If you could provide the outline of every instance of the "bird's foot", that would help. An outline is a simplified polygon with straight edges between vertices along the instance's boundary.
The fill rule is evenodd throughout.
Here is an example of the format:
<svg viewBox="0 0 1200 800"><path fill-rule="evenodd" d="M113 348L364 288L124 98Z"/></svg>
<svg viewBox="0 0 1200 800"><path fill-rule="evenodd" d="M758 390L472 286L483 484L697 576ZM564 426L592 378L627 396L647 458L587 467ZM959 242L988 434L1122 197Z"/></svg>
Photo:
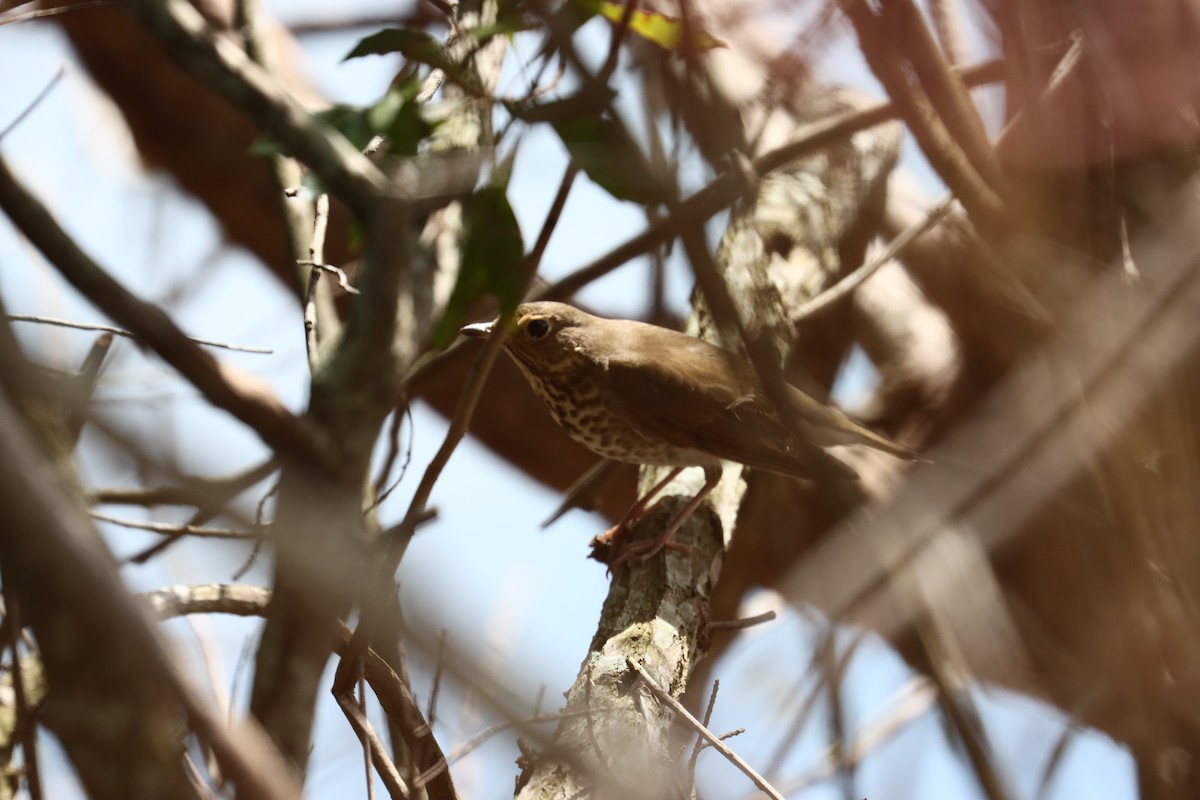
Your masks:
<svg viewBox="0 0 1200 800"><path fill-rule="evenodd" d="M626 524L618 524L592 540L590 558L605 564L610 574L614 573L631 559L636 557L644 563L662 550L667 549L687 555L693 551L694 547L673 540L674 529L652 539L630 542L626 545L621 545L622 535L628 532L630 526Z"/></svg>
<svg viewBox="0 0 1200 800"><path fill-rule="evenodd" d="M650 505L650 500L672 479L680 472L681 468L674 469L631 508L624 519L604 534L593 540L591 558L606 564L611 574L636 555L643 563L665 548L684 553L693 553L693 547L675 542L671 538L695 511L712 490L721 477L719 468L705 467L706 482L697 493L666 525L658 536L653 539L633 542L622 549L619 544L620 537L638 521L653 513L663 501L662 497Z"/></svg>
<svg viewBox="0 0 1200 800"><path fill-rule="evenodd" d="M690 545L677 542L670 538L656 537L655 539L632 542L627 546L609 566L611 571L616 571L632 558L636 557L643 563L651 558L664 549L669 549L684 554L690 554L694 548Z"/></svg>
<svg viewBox="0 0 1200 800"><path fill-rule="evenodd" d="M592 552L591 557L604 563L608 563L608 555L619 550L622 535L630 530L640 521L651 514L658 506L658 502L648 505L645 501L648 497L631 507L624 518L603 533L593 539L591 543ZM603 553L605 557L598 556Z"/></svg>

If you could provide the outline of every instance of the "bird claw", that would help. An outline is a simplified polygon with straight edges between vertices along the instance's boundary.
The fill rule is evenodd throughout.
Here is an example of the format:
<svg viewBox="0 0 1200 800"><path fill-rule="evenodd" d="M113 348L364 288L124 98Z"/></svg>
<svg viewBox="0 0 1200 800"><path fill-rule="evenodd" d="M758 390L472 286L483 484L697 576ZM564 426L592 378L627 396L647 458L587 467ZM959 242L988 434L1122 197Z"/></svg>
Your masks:
<svg viewBox="0 0 1200 800"><path fill-rule="evenodd" d="M643 564L664 549L669 549L684 554L692 554L694 547L671 540L661 541L655 538L654 540L634 542L630 543L609 567L614 571L636 555Z"/></svg>
<svg viewBox="0 0 1200 800"><path fill-rule="evenodd" d="M617 552L616 535L621 532L611 529L593 540L591 557L605 564L610 574L614 574L635 556L641 563L645 563L665 548L683 554L690 554L695 549L690 545L659 537L654 539L631 542L620 550L614 560L613 555Z"/></svg>

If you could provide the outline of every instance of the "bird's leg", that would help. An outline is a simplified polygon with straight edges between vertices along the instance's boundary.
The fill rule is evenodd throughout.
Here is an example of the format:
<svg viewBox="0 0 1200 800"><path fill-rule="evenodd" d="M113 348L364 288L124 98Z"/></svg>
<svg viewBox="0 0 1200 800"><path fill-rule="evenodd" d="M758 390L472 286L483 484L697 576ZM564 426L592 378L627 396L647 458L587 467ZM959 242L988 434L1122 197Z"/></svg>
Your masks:
<svg viewBox="0 0 1200 800"><path fill-rule="evenodd" d="M656 504L651 505L650 501L669 483L682 471L683 467L676 467L671 470L668 475L657 483L631 506L622 519L598 538L599 541L615 549L620 533L629 528L652 511Z"/></svg>
<svg viewBox="0 0 1200 800"><path fill-rule="evenodd" d="M635 555L640 556L642 561L646 561L665 547L670 547L690 551L690 547L672 542L672 537L683 524L699 507L720 481L722 473L720 466L705 466L705 482L695 495L668 523L660 534L652 540L631 543L611 565L614 570L631 557ZM655 487L656 492L668 481L664 481ZM676 468L668 478L672 478L680 471Z"/></svg>

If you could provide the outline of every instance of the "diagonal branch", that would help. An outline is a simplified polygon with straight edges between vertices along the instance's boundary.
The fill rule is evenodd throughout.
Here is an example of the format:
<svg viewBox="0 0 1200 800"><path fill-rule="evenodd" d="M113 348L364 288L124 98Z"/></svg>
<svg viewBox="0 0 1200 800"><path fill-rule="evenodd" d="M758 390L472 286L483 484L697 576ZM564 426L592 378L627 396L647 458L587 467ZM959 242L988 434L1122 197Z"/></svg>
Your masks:
<svg viewBox="0 0 1200 800"><path fill-rule="evenodd" d="M342 137L313 117L242 50L229 39L210 29L198 11L184 0L125 0L124 7L159 38L175 60L272 134L291 152L317 174L329 189L359 215L364 214L374 197L386 188L387 182L377 168Z"/></svg>
<svg viewBox="0 0 1200 800"><path fill-rule="evenodd" d="M299 797L299 788L273 748L253 723L234 730L223 724L178 670L159 632L122 584L110 556L56 467L47 457L5 395L0 392L0 435L7 457L0 460L0 500L8 515L0 530L0 553L27 620L36 633L51 693L45 720L60 738L93 797L129 797L130 786L157 787L144 795L191 797L179 760L177 724L184 715L197 735L212 748L224 772L236 785L239 797L279 800Z"/></svg>
<svg viewBox="0 0 1200 800"><path fill-rule="evenodd" d="M783 800L783 796L748 764L729 748L720 737L714 734L687 711L685 707L655 682L650 674L639 664L629 658L626 665L636 672L643 683L658 700L668 706L685 725L690 728L740 770L765 794L774 800Z"/></svg>
<svg viewBox="0 0 1200 800"><path fill-rule="evenodd" d="M267 388L256 380L218 361L189 338L161 309L136 297L92 260L62 229L49 211L19 180L4 160L0 158L0 207L66 280L109 317L136 336L188 380L215 406L228 412L249 426L271 447L279 453L318 463L329 463L329 447L307 423L291 414Z"/></svg>
<svg viewBox="0 0 1200 800"><path fill-rule="evenodd" d="M719 176L689 197L679 202L672 212L622 244L534 294L535 300L566 300L585 286L628 262L681 235L690 228L701 225L734 202L741 195L744 180L730 171ZM890 101L847 111L804 125L789 142L752 160L751 165L754 173L761 177L776 171L804 157L843 141L856 133L893 120L902 112L897 103ZM994 83L1002 79L1003 62L993 59L959 71L968 87Z"/></svg>
<svg viewBox="0 0 1200 800"><path fill-rule="evenodd" d="M1110 268L1073 302L1074 311L1057 338L1023 365L979 407L976 414L928 454L935 462L914 472L903 492L889 502L866 508L835 530L785 576L777 588L794 603L814 603L834 615L852 614L867 619L885 637L895 637L919 616L955 606L937 590L959 584L934 577L928 570L945 568L924 557L956 531L968 530L983 549L993 553L1011 542L1026 521L1109 445L1147 399L1200 351L1200 333L1193 322L1200 311L1200 256L1189 221L1200 211L1200 188L1194 178L1163 205L1170 211L1133 244L1143 276L1137 291L1130 291L1119 267ZM925 594L897 604L893 590L897 580Z"/></svg>
<svg viewBox="0 0 1200 800"><path fill-rule="evenodd" d="M841 7L854 26L860 42L860 48L872 71L884 86L930 163L980 226L995 230L1008 228L1008 213L1004 200L980 173L964 148L956 139L927 94L919 84L910 83L904 60L892 43L896 33L886 29L885 21L874 13L865 0L840 0Z"/></svg>

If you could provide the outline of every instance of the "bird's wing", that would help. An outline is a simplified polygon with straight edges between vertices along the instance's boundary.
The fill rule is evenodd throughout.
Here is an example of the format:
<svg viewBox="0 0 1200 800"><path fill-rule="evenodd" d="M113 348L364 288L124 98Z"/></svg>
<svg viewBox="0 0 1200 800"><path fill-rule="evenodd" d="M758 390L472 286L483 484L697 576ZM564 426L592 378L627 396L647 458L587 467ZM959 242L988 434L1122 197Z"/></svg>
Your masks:
<svg viewBox="0 0 1200 800"><path fill-rule="evenodd" d="M845 478L857 477L850 468L814 447L808 448L796 442L790 431L782 424L770 403L759 392L752 368L735 357L710 344L681 334L659 353L652 347L633 347L610 359L606 368L612 391L611 403L620 406L626 418L648 438L659 438L675 446L691 449L756 468L807 478L831 474Z"/></svg>

